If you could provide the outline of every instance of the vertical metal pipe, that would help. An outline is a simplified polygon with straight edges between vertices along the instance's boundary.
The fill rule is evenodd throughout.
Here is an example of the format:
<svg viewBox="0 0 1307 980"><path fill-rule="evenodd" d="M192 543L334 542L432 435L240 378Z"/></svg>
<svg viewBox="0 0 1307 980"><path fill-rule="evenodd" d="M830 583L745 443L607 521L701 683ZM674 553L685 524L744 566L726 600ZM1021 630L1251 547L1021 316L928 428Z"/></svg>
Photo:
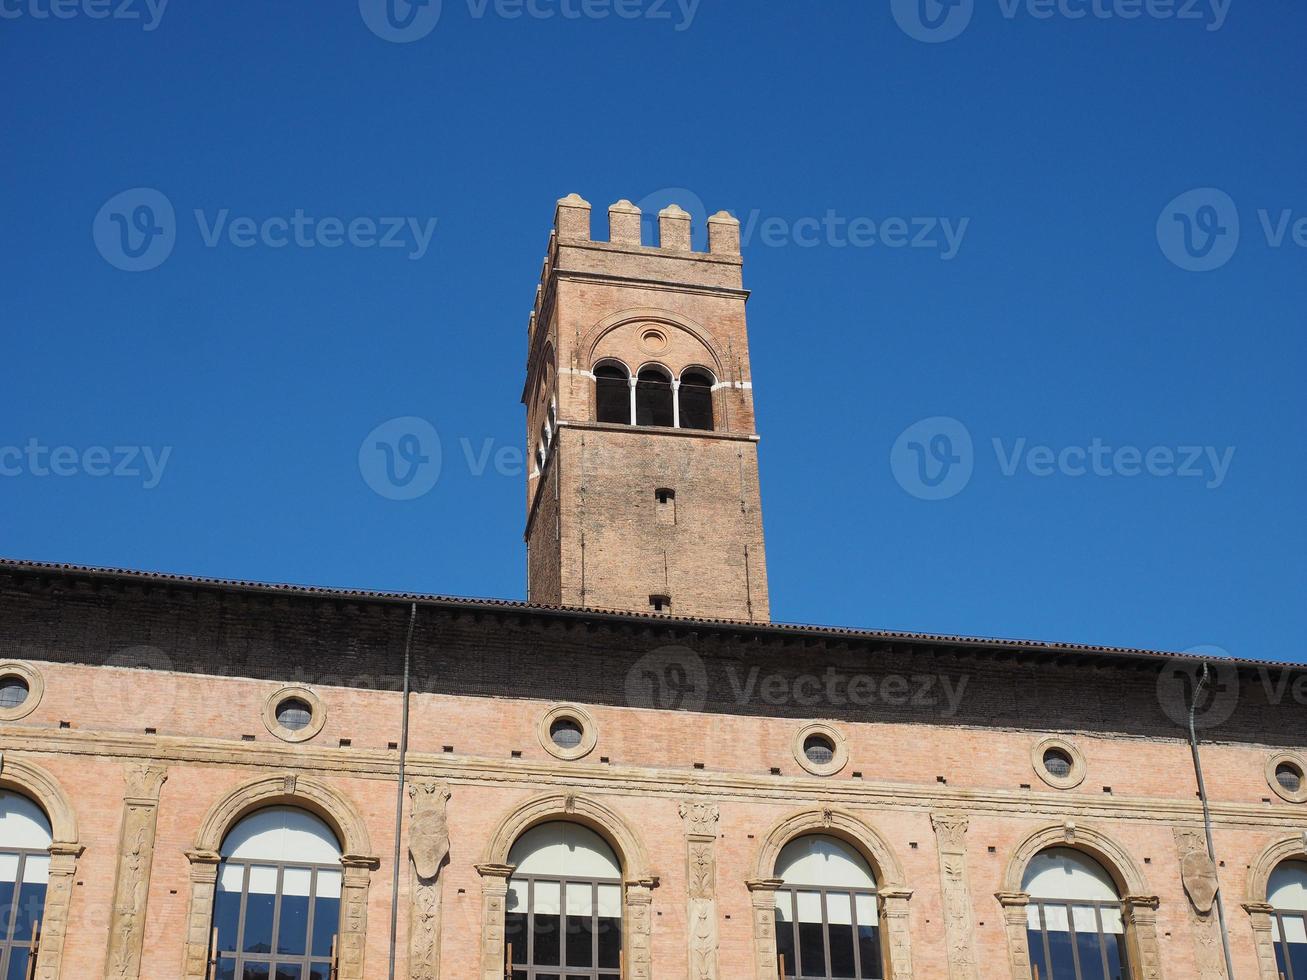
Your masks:
<svg viewBox="0 0 1307 980"><path fill-rule="evenodd" d="M1207 852L1214 869L1217 865L1210 810L1197 742L1195 720L1199 697L1209 681L1209 666L1205 661L1202 666L1202 672L1194 691L1189 713L1189 734L1191 750L1203 813ZM1223 900L1223 891L1218 877L1218 886L1216 896L1216 905L1228 980L1235 980L1225 916Z"/></svg>
<svg viewBox="0 0 1307 980"><path fill-rule="evenodd" d="M404 649L402 718L399 748L399 769L397 790L394 838L392 894L388 980L395 980L396 969L399 883L400 878L401 846L406 757L408 743L409 723L411 645L417 610L415 601L410 607L410 614Z"/></svg>

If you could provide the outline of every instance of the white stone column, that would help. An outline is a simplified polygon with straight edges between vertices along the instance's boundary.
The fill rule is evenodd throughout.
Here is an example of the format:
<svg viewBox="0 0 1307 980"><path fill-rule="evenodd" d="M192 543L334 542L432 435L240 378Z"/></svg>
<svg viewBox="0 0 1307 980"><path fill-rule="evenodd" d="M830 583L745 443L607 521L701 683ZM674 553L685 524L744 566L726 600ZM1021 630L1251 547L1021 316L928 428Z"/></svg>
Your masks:
<svg viewBox="0 0 1307 980"><path fill-rule="evenodd" d="M680 379L673 379L671 383L673 398L673 426L679 429L681 425L680 418L679 393Z"/></svg>
<svg viewBox="0 0 1307 980"><path fill-rule="evenodd" d="M628 380L630 405L630 424L633 425L637 424L636 395L637 379L635 375L631 375Z"/></svg>

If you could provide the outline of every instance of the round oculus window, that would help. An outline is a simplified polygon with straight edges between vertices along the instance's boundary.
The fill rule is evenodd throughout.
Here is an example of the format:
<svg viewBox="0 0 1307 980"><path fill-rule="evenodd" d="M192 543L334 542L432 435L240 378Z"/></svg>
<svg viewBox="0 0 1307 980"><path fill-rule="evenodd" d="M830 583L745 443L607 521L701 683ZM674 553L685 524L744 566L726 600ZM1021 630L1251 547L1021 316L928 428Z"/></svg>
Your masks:
<svg viewBox="0 0 1307 980"><path fill-rule="evenodd" d="M810 735L804 740L803 749L804 755L813 765L823 767L828 766L834 762L836 753L835 747L831 739L823 734L815 733Z"/></svg>
<svg viewBox="0 0 1307 980"><path fill-rule="evenodd" d="M1276 766L1275 773L1275 778L1280 787L1291 794L1296 794L1301 791L1303 784L1303 773L1293 762L1283 761Z"/></svg>
<svg viewBox="0 0 1307 980"><path fill-rule="evenodd" d="M1047 773L1057 779L1066 779L1071 775L1073 768L1073 760L1066 752L1058 748L1048 748L1043 755L1043 764Z"/></svg>
<svg viewBox="0 0 1307 980"><path fill-rule="evenodd" d="M577 748L582 744L584 732L579 722L569 717L559 717L550 724L549 736L554 745L563 750L572 750Z"/></svg>
<svg viewBox="0 0 1307 980"><path fill-rule="evenodd" d="M0 709L11 709L19 707L27 701L30 693L30 687L27 680L17 675L8 675L0 679Z"/></svg>
<svg viewBox="0 0 1307 980"><path fill-rule="evenodd" d="M313 709L308 703L298 698L291 697L281 701L277 706L275 716L278 724L283 728L292 732L299 732L309 727L313 719Z"/></svg>

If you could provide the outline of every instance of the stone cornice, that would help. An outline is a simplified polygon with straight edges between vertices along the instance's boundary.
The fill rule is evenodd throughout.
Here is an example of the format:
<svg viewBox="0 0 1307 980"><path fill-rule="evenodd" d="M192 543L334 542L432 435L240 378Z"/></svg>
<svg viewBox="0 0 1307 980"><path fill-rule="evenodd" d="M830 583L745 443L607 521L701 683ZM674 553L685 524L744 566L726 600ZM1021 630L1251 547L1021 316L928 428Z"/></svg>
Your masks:
<svg viewBox="0 0 1307 980"><path fill-rule="evenodd" d="M718 802L732 798L791 805L829 803L890 811L945 809L1056 820L1072 815L1089 819L1120 820L1168 824L1202 822L1200 802L1117 795L1100 799L1086 794L962 789L939 784L924 785L870 780L834 780L799 777L779 778L755 774L567 762L558 763L409 753L406 764L409 779L434 778L455 785L491 785L536 789L556 787L620 796L706 797ZM339 775L392 782L398 778L398 753L357 748L335 749L215 739L42 729L0 726L0 751L19 752L35 760L64 756L108 757L166 763L247 767L258 772L282 774L288 769L311 775ZM1213 802L1213 820L1221 826L1277 829L1300 826L1305 817L1289 805L1278 807Z"/></svg>

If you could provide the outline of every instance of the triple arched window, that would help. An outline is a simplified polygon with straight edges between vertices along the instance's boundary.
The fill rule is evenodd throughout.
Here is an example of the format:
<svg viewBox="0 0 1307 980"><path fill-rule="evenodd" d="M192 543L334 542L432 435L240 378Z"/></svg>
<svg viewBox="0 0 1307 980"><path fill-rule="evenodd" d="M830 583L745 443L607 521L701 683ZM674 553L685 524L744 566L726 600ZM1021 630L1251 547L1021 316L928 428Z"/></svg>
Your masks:
<svg viewBox="0 0 1307 980"><path fill-rule="evenodd" d="M1120 980L1130 976L1127 960L1121 899L1116 884L1104 868L1086 854L1070 848L1057 847L1044 850L1032 858L1023 878L1023 890L1029 894L1027 933L1033 975L1045 980Z"/></svg>
<svg viewBox="0 0 1307 980"><path fill-rule="evenodd" d="M858 980L884 977L878 921L876 880L867 862L845 843L831 836L812 835L796 838L780 851L775 874L783 883L776 893L776 928L778 968L785 980Z"/></svg>
<svg viewBox="0 0 1307 980"><path fill-rule="evenodd" d="M652 364L641 368L633 380L624 365L614 361L606 361L595 367L596 421L643 426L675 427L709 431L714 429L713 389L716 381L706 369L694 367L685 369L677 379L662 365Z"/></svg>
<svg viewBox="0 0 1307 980"><path fill-rule="evenodd" d="M508 884L505 920L506 957L515 980L620 980L622 964L622 870L617 858L606 842L590 829L571 822L559 821L541 824L523 834L513 845L507 862L515 867Z"/></svg>
<svg viewBox="0 0 1307 980"><path fill-rule="evenodd" d="M51 826L44 812L26 797L11 792L0 792L0 978L22 980L31 975L31 964L38 950L50 868Z"/></svg>
<svg viewBox="0 0 1307 980"><path fill-rule="evenodd" d="M228 834L222 846L213 921L217 958L215 980L327 980L334 975L343 878L340 846L334 834L321 820L301 809L279 806L260 810L242 820Z"/></svg>

